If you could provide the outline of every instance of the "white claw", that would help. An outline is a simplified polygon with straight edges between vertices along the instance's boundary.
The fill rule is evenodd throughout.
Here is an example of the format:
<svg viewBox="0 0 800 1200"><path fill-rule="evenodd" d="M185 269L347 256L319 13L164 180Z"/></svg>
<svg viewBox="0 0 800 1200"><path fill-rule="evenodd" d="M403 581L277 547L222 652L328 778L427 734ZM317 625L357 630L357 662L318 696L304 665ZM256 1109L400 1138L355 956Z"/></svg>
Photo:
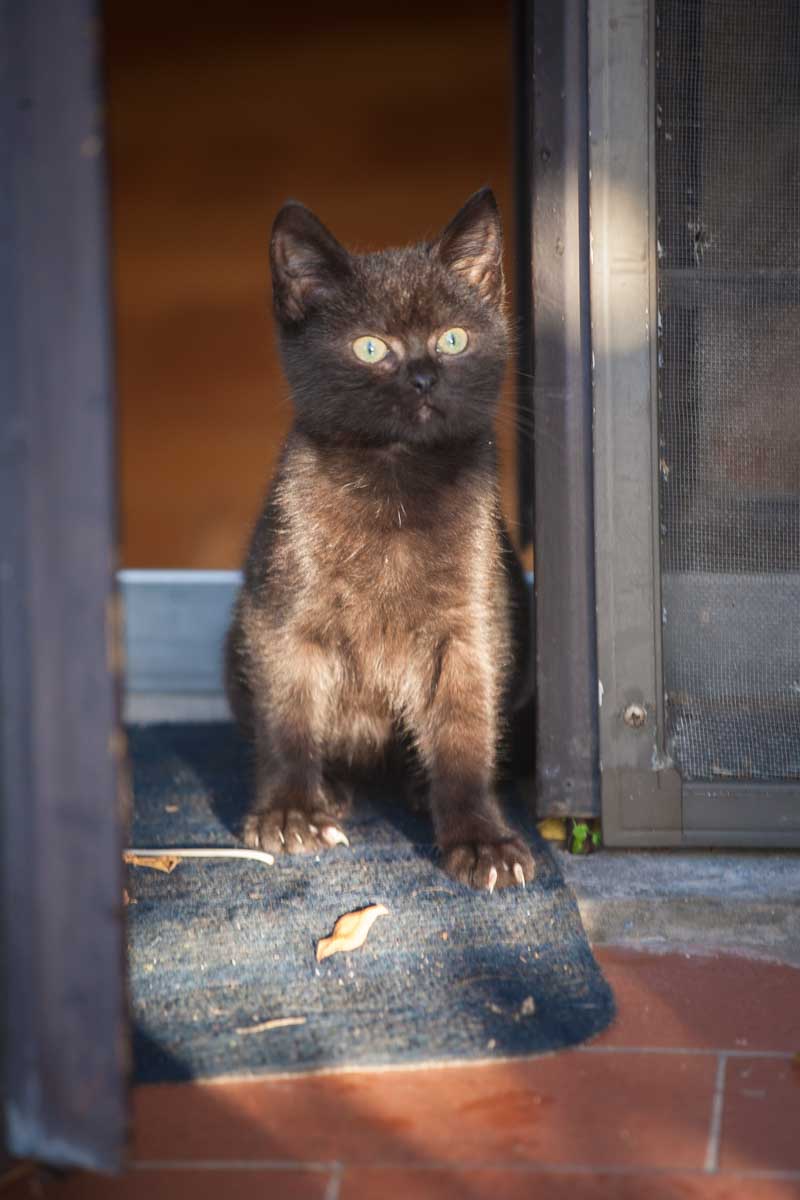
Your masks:
<svg viewBox="0 0 800 1200"><path fill-rule="evenodd" d="M323 841L330 847L338 845L344 845L349 847L350 843L343 831L334 826L328 826L323 828L320 835Z"/></svg>
<svg viewBox="0 0 800 1200"><path fill-rule="evenodd" d="M314 835L317 835L319 831L317 826L311 823L309 823L308 827L310 832Z"/></svg>
<svg viewBox="0 0 800 1200"><path fill-rule="evenodd" d="M298 843L302 845L303 844L303 840L301 836L296 831L292 831L294 832L294 836L298 842Z"/></svg>
<svg viewBox="0 0 800 1200"><path fill-rule="evenodd" d="M523 868L519 863L515 863L513 867L513 875L515 880L520 887L525 888L525 880Z"/></svg>
<svg viewBox="0 0 800 1200"><path fill-rule="evenodd" d="M280 830L278 830L278 836L280 841L282 845L285 845L285 838L283 832Z"/></svg>
<svg viewBox="0 0 800 1200"><path fill-rule="evenodd" d="M492 895L497 881L498 875L497 869L493 866L492 866L489 873L489 881L487 887L488 892Z"/></svg>

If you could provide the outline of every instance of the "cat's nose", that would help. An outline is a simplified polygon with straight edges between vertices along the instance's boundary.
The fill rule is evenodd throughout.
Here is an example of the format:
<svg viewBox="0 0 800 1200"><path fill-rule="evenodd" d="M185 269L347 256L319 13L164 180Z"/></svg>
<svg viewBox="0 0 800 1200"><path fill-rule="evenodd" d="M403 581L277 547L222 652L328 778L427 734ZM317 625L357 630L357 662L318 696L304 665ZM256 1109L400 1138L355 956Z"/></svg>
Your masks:
<svg viewBox="0 0 800 1200"><path fill-rule="evenodd" d="M429 368L418 368L411 371L411 384L419 395L426 395L431 391L436 381L436 374L434 370Z"/></svg>

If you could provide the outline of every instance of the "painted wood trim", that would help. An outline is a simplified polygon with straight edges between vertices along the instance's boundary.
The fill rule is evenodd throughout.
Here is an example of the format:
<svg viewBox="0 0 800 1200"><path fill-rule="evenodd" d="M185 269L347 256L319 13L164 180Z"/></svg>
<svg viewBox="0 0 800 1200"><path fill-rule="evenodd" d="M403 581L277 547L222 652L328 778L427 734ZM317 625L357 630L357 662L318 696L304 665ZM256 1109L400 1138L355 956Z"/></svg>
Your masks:
<svg viewBox="0 0 800 1200"><path fill-rule="evenodd" d="M111 1170L121 1167L128 1125L121 850L125 821L118 695L118 610L113 573L115 557L114 412L97 12L91 0L52 5L10 0L0 6L0 257L0 686L0 935L3 960L0 981L4 1022L2 1092L9 1152L54 1164Z"/></svg>

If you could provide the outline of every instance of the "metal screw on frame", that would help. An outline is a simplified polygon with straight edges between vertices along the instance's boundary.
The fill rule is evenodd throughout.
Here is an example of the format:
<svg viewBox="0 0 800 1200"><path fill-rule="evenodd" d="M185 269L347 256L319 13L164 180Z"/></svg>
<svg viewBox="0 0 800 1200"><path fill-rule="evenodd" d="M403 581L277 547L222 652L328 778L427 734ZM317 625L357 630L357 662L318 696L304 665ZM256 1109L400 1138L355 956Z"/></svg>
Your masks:
<svg viewBox="0 0 800 1200"><path fill-rule="evenodd" d="M623 713L623 720L630 728L640 728L645 725L647 718L647 711L643 704L636 703L631 703L625 709Z"/></svg>

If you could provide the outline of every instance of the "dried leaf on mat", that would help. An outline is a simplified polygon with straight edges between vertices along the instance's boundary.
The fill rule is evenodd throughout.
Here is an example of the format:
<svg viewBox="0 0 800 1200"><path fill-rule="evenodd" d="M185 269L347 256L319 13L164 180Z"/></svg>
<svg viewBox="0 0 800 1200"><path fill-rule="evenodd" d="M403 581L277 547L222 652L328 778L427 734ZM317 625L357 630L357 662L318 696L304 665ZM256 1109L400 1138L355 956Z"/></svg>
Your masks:
<svg viewBox="0 0 800 1200"><path fill-rule="evenodd" d="M180 861L179 857L166 854L162 856L141 856L127 851L123 856L124 861L129 865L149 868L166 873L170 873L176 868Z"/></svg>
<svg viewBox="0 0 800 1200"><path fill-rule="evenodd" d="M331 936L323 938L317 944L316 957L318 962L333 954L356 949L363 945L374 922L379 916L388 915L388 909L382 904L375 904L360 910L344 914L336 922Z"/></svg>

